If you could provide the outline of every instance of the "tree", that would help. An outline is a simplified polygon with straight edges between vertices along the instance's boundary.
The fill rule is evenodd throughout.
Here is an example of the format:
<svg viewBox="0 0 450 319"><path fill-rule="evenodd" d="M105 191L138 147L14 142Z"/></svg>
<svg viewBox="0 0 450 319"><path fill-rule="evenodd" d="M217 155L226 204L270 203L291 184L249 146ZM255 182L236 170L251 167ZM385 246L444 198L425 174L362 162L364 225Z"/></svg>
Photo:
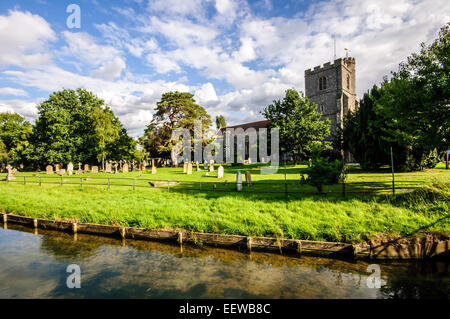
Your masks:
<svg viewBox="0 0 450 319"><path fill-rule="evenodd" d="M217 116L216 117L216 127L219 131L219 129L227 127L227 124L224 116L223 115L219 115Z"/></svg>
<svg viewBox="0 0 450 319"><path fill-rule="evenodd" d="M103 100L84 89L70 90L67 89L54 93L37 107L39 116L33 128L33 134L31 139L33 147L28 157L38 166L60 162L64 163L71 162L96 163L106 157L117 157L118 153L111 145L117 146L118 141L126 134L120 122Z"/></svg>
<svg viewBox="0 0 450 319"><path fill-rule="evenodd" d="M360 101L358 108L346 114L344 118L343 141L343 148L349 150L360 164L362 169L376 169L389 162L389 158L388 153L390 144L381 138L384 133L382 128L386 128L386 118L381 114L375 113L375 102L381 97L382 90L374 86L370 92L366 93Z"/></svg>
<svg viewBox="0 0 450 319"><path fill-rule="evenodd" d="M32 125L20 115L16 113L0 113L0 156L2 157L2 161L10 164L17 165L26 162L26 153L28 150L30 137L32 132Z"/></svg>
<svg viewBox="0 0 450 319"><path fill-rule="evenodd" d="M204 108L196 104L192 94L187 92L180 92L168 92L163 94L161 100L157 102L156 113L152 121L147 127L145 131L145 135L141 140L141 144L145 147L147 152L153 157L157 156L162 157L167 157L169 153L173 165L177 166L177 160L178 150L174 146L179 142L171 139L173 131L178 128L187 128L191 133L191 137L193 140L194 132L194 122L197 120L202 122L202 129L203 131L211 126L211 118Z"/></svg>
<svg viewBox="0 0 450 319"><path fill-rule="evenodd" d="M288 89L283 100L274 100L272 104L265 108L262 114L264 115L266 119L271 120L271 127L279 129L280 143L281 152L292 152L294 159L294 166L298 158L304 158L310 155L312 142L321 140L330 134L330 122L327 118L324 122L321 118L322 114L316 111L317 107L309 102L308 98L303 93L299 93L294 89Z"/></svg>
<svg viewBox="0 0 450 319"><path fill-rule="evenodd" d="M92 115L94 120L95 134L96 139L97 137L97 160L101 161L102 165L102 169L104 170L105 158L108 154L107 149L107 145L113 142L118 139L121 131L121 127L119 126L113 113L109 107L105 107L103 110L101 107L94 107L92 111Z"/></svg>

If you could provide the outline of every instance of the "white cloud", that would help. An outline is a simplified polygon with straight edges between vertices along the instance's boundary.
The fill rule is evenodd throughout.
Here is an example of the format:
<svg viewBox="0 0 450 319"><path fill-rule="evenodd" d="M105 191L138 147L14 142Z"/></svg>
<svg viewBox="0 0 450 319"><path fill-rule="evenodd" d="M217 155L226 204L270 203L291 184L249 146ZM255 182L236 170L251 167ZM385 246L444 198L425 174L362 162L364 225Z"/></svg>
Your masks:
<svg viewBox="0 0 450 319"><path fill-rule="evenodd" d="M4 88L0 88L0 95L6 95L23 96L28 96L28 93L25 91L21 89L19 89L6 87Z"/></svg>
<svg viewBox="0 0 450 319"><path fill-rule="evenodd" d="M96 78L99 78L107 80L113 80L121 76L122 72L126 67L126 64L124 60L118 57L117 57L112 61L107 63L98 69L93 71L92 76Z"/></svg>
<svg viewBox="0 0 450 319"><path fill-rule="evenodd" d="M9 11L7 16L0 15L0 66L7 66L12 65L24 67L30 67L47 64L51 62L51 54L48 52L47 47L49 42L56 40L56 36L48 23L41 17L27 12L13 11Z"/></svg>

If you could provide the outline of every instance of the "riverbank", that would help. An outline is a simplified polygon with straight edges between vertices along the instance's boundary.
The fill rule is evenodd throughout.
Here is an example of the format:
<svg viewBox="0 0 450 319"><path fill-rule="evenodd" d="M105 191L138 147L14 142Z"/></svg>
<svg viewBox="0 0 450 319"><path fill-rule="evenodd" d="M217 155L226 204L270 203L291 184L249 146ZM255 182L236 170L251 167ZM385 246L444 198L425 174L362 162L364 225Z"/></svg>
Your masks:
<svg viewBox="0 0 450 319"><path fill-rule="evenodd" d="M407 238L423 238L424 233L444 237L450 235L449 208L446 186L437 185L417 190L412 193L391 198L386 196L358 197L307 196L291 196L287 198L274 195L270 197L259 194L217 193L205 192L169 192L159 189L119 190L88 187L64 186L4 184L0 185L0 207L2 212L43 219L116 226L120 228L169 229L177 232L243 236L238 241L246 242L247 238L270 237L276 240L271 245L278 245L276 239L313 241L363 245L371 240ZM286 246L295 247L295 243L286 242ZM368 250L362 246L361 251Z"/></svg>

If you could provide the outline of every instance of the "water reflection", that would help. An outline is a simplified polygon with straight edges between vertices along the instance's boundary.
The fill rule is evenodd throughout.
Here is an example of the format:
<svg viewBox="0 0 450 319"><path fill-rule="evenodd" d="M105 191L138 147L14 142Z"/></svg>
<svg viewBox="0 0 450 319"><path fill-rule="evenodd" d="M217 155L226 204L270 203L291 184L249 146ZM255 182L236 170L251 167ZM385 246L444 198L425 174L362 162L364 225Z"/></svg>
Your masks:
<svg viewBox="0 0 450 319"><path fill-rule="evenodd" d="M384 286L380 289L367 288L367 262L360 261L356 262L316 257L296 257L257 252L249 253L217 248L199 248L184 245L181 251L180 246L147 241L123 240L79 234L76 238L71 234L39 230L36 236L35 230L8 223L8 229L0 229L0 298L211 298L412 298L449 298L450 284L449 278L450 266L448 262L392 262L380 264ZM66 267L70 264L78 264L82 270L81 289L68 289L66 285Z"/></svg>

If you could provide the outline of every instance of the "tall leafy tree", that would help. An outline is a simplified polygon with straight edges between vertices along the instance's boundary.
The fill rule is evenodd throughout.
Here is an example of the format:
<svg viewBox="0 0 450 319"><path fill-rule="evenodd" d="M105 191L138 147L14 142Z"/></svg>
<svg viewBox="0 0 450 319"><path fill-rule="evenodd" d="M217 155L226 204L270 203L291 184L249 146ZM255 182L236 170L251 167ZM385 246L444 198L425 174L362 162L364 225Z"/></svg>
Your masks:
<svg viewBox="0 0 450 319"><path fill-rule="evenodd" d="M144 146L151 157L168 157L169 153L173 165L177 165L177 151L174 146L179 142L171 139L173 131L178 128L187 128L191 133L191 138L193 138L194 132L194 122L197 120L202 122L202 127L203 131L211 126L212 122L210 116L202 106L196 104L192 94L187 92L179 92L177 91L164 93L161 98L156 107L156 112L151 123L147 127L145 131L145 135L141 140L141 144Z"/></svg>
<svg viewBox="0 0 450 319"><path fill-rule="evenodd" d="M219 129L227 127L227 124L224 116L223 115L220 115L216 116L216 128Z"/></svg>
<svg viewBox="0 0 450 319"><path fill-rule="evenodd" d="M84 89L70 90L66 89L55 93L37 107L39 116L33 128L32 142L33 148L28 157L35 162L37 166L60 162L65 163L69 162L96 163L101 159L116 157L117 153L110 146L121 139L121 135L126 134L119 120L115 117L110 108L106 106L103 100Z"/></svg>
<svg viewBox="0 0 450 319"><path fill-rule="evenodd" d="M377 169L382 165L387 164L389 159L387 151L389 150L389 143L381 138L384 133L382 128L386 128L386 118L381 114L375 113L375 104L383 92L378 87L374 86L370 92L366 93L359 103L359 107L354 111L350 111L344 118L343 141L343 148L350 151L363 169Z"/></svg>
<svg viewBox="0 0 450 319"><path fill-rule="evenodd" d="M322 114L316 111L317 107L309 101L307 97L302 92L298 92L294 89L287 89L285 97L281 100L274 100L272 104L266 107L263 112L266 119L271 120L271 127L278 128L280 136L280 147L282 152L292 152L294 159L294 165L298 159L305 158L311 154L313 142L321 140L330 134L330 120L321 120Z"/></svg>
<svg viewBox="0 0 450 319"><path fill-rule="evenodd" d="M16 113L0 113L0 151L3 163L4 162L15 165L26 162L26 154L28 151L29 145L29 141L32 131L32 125L20 115Z"/></svg>

